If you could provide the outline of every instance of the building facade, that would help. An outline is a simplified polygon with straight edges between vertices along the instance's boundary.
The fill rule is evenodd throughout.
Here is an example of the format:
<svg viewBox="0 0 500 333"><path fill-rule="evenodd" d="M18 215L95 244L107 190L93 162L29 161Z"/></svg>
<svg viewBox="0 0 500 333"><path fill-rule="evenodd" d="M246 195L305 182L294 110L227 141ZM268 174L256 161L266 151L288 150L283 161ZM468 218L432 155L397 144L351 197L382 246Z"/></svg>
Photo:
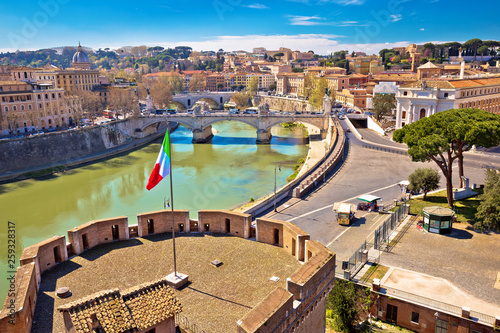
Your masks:
<svg viewBox="0 0 500 333"><path fill-rule="evenodd" d="M400 128L407 124L410 124L420 119L448 109L461 108L476 108L493 113L500 113L500 78L484 78L481 79L418 81L400 87L396 95L397 106L396 121L396 128Z"/></svg>

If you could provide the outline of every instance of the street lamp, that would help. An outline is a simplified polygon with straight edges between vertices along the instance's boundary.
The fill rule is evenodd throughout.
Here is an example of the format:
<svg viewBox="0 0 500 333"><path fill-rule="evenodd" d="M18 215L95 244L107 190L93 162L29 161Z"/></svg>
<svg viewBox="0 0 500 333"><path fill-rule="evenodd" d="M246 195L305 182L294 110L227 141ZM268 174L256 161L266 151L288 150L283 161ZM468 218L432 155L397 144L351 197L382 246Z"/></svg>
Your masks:
<svg viewBox="0 0 500 333"><path fill-rule="evenodd" d="M281 166L279 165L275 165L275 171L274 176L275 174L274 181L274 212L277 212L276 206L277 204L277 192L276 194L277 186L277 167L280 172L281 172Z"/></svg>

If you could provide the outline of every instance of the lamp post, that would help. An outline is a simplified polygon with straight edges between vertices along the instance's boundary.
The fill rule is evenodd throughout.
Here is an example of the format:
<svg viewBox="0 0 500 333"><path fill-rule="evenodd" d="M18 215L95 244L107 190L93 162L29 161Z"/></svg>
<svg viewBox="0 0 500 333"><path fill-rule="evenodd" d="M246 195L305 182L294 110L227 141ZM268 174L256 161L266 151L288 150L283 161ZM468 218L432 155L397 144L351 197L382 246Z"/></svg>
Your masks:
<svg viewBox="0 0 500 333"><path fill-rule="evenodd" d="M276 194L277 186L277 167L280 172L281 172L281 166L279 165L275 165L274 182L274 212L277 212L276 205L277 207L277 192Z"/></svg>

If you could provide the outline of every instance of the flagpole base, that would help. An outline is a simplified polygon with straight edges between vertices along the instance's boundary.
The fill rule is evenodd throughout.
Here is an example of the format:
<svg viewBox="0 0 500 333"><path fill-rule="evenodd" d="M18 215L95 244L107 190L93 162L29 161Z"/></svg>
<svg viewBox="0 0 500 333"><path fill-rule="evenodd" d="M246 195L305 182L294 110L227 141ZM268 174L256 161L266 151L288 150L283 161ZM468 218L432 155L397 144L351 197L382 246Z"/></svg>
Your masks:
<svg viewBox="0 0 500 333"><path fill-rule="evenodd" d="M177 272L177 274L174 273L176 272L173 272L165 277L167 284L171 287L175 289L178 289L185 285L185 284L189 282L189 277L188 275Z"/></svg>

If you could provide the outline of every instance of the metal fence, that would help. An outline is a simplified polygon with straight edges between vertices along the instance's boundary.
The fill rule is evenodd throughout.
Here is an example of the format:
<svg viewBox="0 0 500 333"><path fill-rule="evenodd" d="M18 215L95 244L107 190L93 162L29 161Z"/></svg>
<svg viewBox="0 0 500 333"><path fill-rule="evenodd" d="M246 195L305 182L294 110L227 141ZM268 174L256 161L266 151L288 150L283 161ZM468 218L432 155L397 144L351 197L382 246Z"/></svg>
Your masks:
<svg viewBox="0 0 500 333"><path fill-rule="evenodd" d="M360 268L365 262L362 260L362 256L363 252L367 249L367 243L365 240L364 242L360 247L360 248L355 251L347 263L347 267L343 267L344 269L345 270L349 270L353 276L359 267Z"/></svg>
<svg viewBox="0 0 500 333"><path fill-rule="evenodd" d="M196 324L192 323L185 317L177 314L175 317L176 323L176 324L180 326L187 331L191 333L206 333L205 331L197 327Z"/></svg>
<svg viewBox="0 0 500 333"><path fill-rule="evenodd" d="M374 249L380 250L384 244L388 245L389 237L392 232L406 216L406 205L401 205L379 228L375 230L374 237Z"/></svg>

